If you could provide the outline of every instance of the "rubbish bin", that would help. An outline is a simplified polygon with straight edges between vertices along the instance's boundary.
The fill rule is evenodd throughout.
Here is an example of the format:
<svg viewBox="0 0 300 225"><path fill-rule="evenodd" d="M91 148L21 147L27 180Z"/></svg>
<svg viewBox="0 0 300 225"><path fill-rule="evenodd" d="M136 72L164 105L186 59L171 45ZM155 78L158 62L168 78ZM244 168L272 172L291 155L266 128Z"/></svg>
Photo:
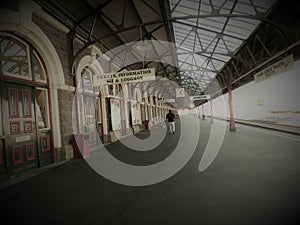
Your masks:
<svg viewBox="0 0 300 225"><path fill-rule="evenodd" d="M89 135L90 134L74 134L73 151L74 149L74 158L78 159L81 158L85 158L89 156L90 152Z"/></svg>
<svg viewBox="0 0 300 225"><path fill-rule="evenodd" d="M144 123L144 127L145 129L149 129L149 120L145 120Z"/></svg>

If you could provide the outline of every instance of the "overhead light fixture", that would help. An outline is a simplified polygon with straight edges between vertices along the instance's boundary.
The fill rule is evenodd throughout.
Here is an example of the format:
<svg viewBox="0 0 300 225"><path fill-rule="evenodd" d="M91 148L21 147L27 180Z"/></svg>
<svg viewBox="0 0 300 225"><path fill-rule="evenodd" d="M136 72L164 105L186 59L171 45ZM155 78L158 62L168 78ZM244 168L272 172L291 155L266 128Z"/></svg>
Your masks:
<svg viewBox="0 0 300 225"><path fill-rule="evenodd" d="M147 41L148 40L144 41L143 38L141 27L140 28L140 41L135 44L135 48L139 51L141 56L142 67L144 70L145 66L145 61L144 59L146 55L146 51L150 50L151 49L152 49L151 43L150 45Z"/></svg>
<svg viewBox="0 0 300 225"><path fill-rule="evenodd" d="M136 47L137 50L142 51L147 51L152 49L152 46L148 43L144 41L141 41L137 43L135 47Z"/></svg>
<svg viewBox="0 0 300 225"><path fill-rule="evenodd" d="M136 46L135 46L137 50L142 51L144 52L152 49L152 45L147 42L147 40L144 41L143 38L142 29L140 26L140 40L141 41L137 42Z"/></svg>

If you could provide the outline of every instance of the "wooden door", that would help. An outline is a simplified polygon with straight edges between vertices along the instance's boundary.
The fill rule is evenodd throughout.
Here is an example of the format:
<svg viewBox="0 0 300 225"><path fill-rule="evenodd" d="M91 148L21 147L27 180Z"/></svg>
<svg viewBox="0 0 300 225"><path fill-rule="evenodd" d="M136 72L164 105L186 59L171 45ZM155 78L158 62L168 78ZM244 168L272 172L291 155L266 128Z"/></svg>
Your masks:
<svg viewBox="0 0 300 225"><path fill-rule="evenodd" d="M3 134L3 130L2 111L2 93L0 89L0 183L1 181L1 180L6 178L7 172L6 168L6 164L4 151L5 147L4 149L5 138Z"/></svg>
<svg viewBox="0 0 300 225"><path fill-rule="evenodd" d="M37 154L37 137L34 107L33 89L30 87L5 83L1 86L2 94L2 105L3 127L5 138L5 157L7 172L10 176L14 176L26 171L38 167Z"/></svg>
<svg viewBox="0 0 300 225"><path fill-rule="evenodd" d="M4 141L1 137L0 142L0 182L3 179L5 179L5 177L7 174L5 159L4 154Z"/></svg>

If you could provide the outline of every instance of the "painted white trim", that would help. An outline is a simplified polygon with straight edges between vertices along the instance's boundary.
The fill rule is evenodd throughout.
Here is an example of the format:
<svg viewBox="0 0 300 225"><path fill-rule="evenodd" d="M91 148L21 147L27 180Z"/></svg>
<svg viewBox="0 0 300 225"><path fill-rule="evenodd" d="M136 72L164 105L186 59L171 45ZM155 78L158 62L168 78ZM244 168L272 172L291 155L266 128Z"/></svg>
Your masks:
<svg viewBox="0 0 300 225"><path fill-rule="evenodd" d="M134 92L133 90L134 95L132 99L133 99L139 102L142 102L142 94L140 88L134 88Z"/></svg>
<svg viewBox="0 0 300 225"><path fill-rule="evenodd" d="M108 131L107 118L106 103L106 99L104 95L102 93L101 97L101 101L102 105L101 103L102 110L103 124L102 122L103 126L103 134L108 135Z"/></svg>
<svg viewBox="0 0 300 225"><path fill-rule="evenodd" d="M91 70L96 74L103 74L103 69L96 57L97 54L102 54L100 50L95 47L91 47L91 55L87 55L83 57L82 57L77 66L76 71L76 79L77 87L81 79L81 74L84 68L88 67ZM102 118L103 134L108 134L107 131L107 117L105 97L108 91L107 90L102 88L101 103ZM79 116L79 124L81 119Z"/></svg>
<svg viewBox="0 0 300 225"><path fill-rule="evenodd" d="M57 89L54 89L50 90L50 97L52 105L51 104L52 112L52 119L53 131L54 147L57 148L61 147L62 146L61 141L60 122L59 121L59 112L57 109L56 112L53 108L53 101L54 99L56 103L57 102L58 96L58 91ZM57 108L58 110L58 105Z"/></svg>
<svg viewBox="0 0 300 225"><path fill-rule="evenodd" d="M129 128L129 110L130 110L132 109L128 109L129 93L129 89L128 84L121 84L122 89L121 91L123 92L124 100L123 99L124 103L125 117L125 128Z"/></svg>
<svg viewBox="0 0 300 225"><path fill-rule="evenodd" d="M75 87L73 86L66 85L58 83L51 83L50 85L49 83L49 88L52 89L57 89L64 90L68 91L73 92L75 91Z"/></svg>

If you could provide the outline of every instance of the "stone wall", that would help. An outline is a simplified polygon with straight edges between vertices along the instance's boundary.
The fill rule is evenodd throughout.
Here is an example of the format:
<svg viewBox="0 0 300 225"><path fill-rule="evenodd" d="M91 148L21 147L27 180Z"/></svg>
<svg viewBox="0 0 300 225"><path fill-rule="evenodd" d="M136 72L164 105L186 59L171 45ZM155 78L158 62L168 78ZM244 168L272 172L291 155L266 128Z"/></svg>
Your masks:
<svg viewBox="0 0 300 225"><path fill-rule="evenodd" d="M74 93L69 91L63 90L58 90L59 115L60 121L61 139L62 143L62 147L60 155L61 160L67 160L71 158L73 158L73 148L74 134L76 131L76 119L73 109Z"/></svg>
<svg viewBox="0 0 300 225"><path fill-rule="evenodd" d="M69 45L68 41L67 34L61 31L54 27L46 21L41 18L35 14L33 14L32 19L32 20L47 36L55 48L61 62L64 74L65 82L66 86L67 85L73 86L73 78L70 74L69 58L70 54L69 55L70 50L68 45Z"/></svg>
<svg viewBox="0 0 300 225"><path fill-rule="evenodd" d="M68 160L73 158L73 141L74 135L72 117L72 110L74 95L73 91L58 89L58 99L51 99L51 101L58 101L59 109L59 120L61 135L61 140L62 146L60 149L56 149L57 156L57 160L60 161ZM73 77L70 73L70 65L68 41L67 34L54 27L42 18L33 13L32 21L44 32L51 42L55 48L60 60L64 74L65 84L67 86L74 86Z"/></svg>

